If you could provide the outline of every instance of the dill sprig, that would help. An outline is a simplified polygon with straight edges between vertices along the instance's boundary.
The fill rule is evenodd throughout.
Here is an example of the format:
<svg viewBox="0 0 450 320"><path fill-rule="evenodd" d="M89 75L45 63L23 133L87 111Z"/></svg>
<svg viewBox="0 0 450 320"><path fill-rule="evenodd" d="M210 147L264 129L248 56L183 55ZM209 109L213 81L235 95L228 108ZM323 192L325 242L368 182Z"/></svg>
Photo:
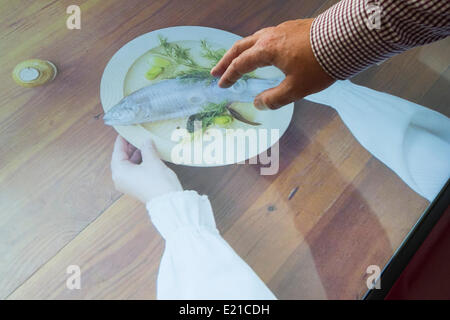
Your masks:
<svg viewBox="0 0 450 320"><path fill-rule="evenodd" d="M159 35L160 46L161 46L166 56L174 60L178 65L182 65L189 68L188 69L176 73L168 78L177 78L188 81L192 82L208 80L211 83L214 79L214 77L210 75L210 68L199 66L193 59L190 54L190 48L183 48L177 44L172 43L168 42L167 38Z"/></svg>
<svg viewBox="0 0 450 320"><path fill-rule="evenodd" d="M197 63L194 61L190 55L190 49L188 48L183 48L177 44L171 43L167 41L167 38L162 37L164 36L159 35L160 46L162 47L166 55L174 60L179 64L181 64L190 67L198 67Z"/></svg>
<svg viewBox="0 0 450 320"><path fill-rule="evenodd" d="M206 40L201 40L200 42L202 50L203 50L202 55L205 58L211 61L211 67L215 66L222 58L226 51L226 50L222 48L217 50L213 50Z"/></svg>

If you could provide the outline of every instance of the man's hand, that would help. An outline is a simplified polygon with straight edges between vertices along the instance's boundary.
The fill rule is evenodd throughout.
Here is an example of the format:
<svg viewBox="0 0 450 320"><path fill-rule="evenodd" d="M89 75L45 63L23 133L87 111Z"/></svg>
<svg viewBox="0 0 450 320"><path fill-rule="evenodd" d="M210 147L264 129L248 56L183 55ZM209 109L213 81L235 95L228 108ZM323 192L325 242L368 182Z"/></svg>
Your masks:
<svg viewBox="0 0 450 320"><path fill-rule="evenodd" d="M211 74L216 77L221 76L219 86L226 88L231 86L244 74L252 71L260 67L273 65L279 68L287 76L282 83L276 87L265 91L255 98L254 105L259 109L275 109L313 93L323 90L336 81L324 71L314 56L310 42L310 29L313 19L287 21L275 27L262 29L250 36L237 41L212 70Z"/></svg>
<svg viewBox="0 0 450 320"><path fill-rule="evenodd" d="M156 197L170 192L183 190L181 185L175 173L164 164L160 159L153 145L152 141L148 140L141 151L137 149L120 136L118 136L115 143L111 162L112 178L117 190L137 198L141 201L145 203Z"/></svg>

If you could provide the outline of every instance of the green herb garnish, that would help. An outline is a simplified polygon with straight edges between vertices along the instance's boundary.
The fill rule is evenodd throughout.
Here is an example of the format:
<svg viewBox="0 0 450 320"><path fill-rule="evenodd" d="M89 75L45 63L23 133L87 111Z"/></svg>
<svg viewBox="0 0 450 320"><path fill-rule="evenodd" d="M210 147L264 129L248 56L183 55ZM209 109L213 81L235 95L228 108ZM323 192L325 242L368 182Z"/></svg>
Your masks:
<svg viewBox="0 0 450 320"><path fill-rule="evenodd" d="M215 50L210 46L206 40L201 40L200 43L202 50L202 56L211 61L210 67L204 67L197 64L190 54L190 48L184 48L177 44L169 42L165 37L158 35L161 47L163 52L161 54L171 59L181 66L187 67L187 70L180 71L170 76L166 77L166 79L170 79L177 78L194 82L207 80L209 84L216 79L210 74L211 68L217 64L226 52L226 50L222 48ZM253 73L249 73L242 76L242 79L245 80L256 77Z"/></svg>
<svg viewBox="0 0 450 320"><path fill-rule="evenodd" d="M171 43L167 41L167 39L160 35L159 36L160 46L162 47L164 52L166 56L176 61L177 64L184 65L190 67L198 67L197 63L195 63L191 56L188 48L183 48L177 44Z"/></svg>
<svg viewBox="0 0 450 320"><path fill-rule="evenodd" d="M186 128L188 132L193 133L195 129L194 124L195 121L202 121L202 129L205 130L211 125L213 124L216 117L220 117L227 114L227 106L230 104L226 101L217 104L213 103L209 103L204 107L202 111L189 117L187 123Z"/></svg>
<svg viewBox="0 0 450 320"><path fill-rule="evenodd" d="M223 56L226 52L226 50L222 48L217 50L213 50L207 42L206 40L201 40L200 43L203 51L202 54L203 57L211 61L212 64L211 67L215 66L222 58Z"/></svg>

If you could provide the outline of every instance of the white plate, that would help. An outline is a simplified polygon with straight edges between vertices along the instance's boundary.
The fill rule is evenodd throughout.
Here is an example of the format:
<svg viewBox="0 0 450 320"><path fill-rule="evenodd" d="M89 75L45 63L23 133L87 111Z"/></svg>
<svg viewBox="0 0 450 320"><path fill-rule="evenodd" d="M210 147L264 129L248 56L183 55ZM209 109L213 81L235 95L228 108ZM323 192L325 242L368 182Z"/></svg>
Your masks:
<svg viewBox="0 0 450 320"><path fill-rule="evenodd" d="M107 65L102 76L100 91L101 101L105 112L121 100L124 96L125 91L131 92L151 83L146 80L143 76L147 70L136 72L136 67L139 63L138 59L152 49L159 46L159 35L167 38L169 42L184 41L194 41L207 40L211 45L228 49L241 37L232 33L217 29L197 26L177 26L156 30L140 36L129 42L116 52ZM171 151L177 143L171 141L169 133L165 134L169 125L179 125L180 121L128 126L114 126L117 132L136 147L141 148L146 139L152 138L162 158L166 161L173 162L171 158ZM278 129L280 138L289 126L293 112L293 103L274 111L258 111L250 104L239 104L235 107L246 115L250 113L253 119L262 124L258 129ZM278 141L278 139L270 141L270 130L267 148L251 148L245 143L243 157L217 164L203 162L189 165L196 166L209 166L226 165L243 161L256 156ZM257 70L256 74L261 77L280 77L284 75L275 67L267 67ZM251 127L235 120L232 126L246 129ZM224 136L226 130L220 129ZM133 66L135 71L130 71ZM134 75L138 74L138 80Z"/></svg>

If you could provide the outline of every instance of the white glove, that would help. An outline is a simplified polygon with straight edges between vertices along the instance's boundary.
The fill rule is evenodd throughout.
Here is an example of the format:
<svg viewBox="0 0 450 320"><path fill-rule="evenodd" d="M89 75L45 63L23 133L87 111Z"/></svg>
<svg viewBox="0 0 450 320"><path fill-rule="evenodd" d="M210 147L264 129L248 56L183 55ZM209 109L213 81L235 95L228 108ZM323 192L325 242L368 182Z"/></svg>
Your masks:
<svg viewBox="0 0 450 320"><path fill-rule="evenodd" d="M111 162L112 178L115 184L117 190L134 197L145 203L156 197L170 192L183 190L181 185L175 173L164 164L160 159L151 140L147 141L141 151L137 149L120 136L118 136L115 143Z"/></svg>

